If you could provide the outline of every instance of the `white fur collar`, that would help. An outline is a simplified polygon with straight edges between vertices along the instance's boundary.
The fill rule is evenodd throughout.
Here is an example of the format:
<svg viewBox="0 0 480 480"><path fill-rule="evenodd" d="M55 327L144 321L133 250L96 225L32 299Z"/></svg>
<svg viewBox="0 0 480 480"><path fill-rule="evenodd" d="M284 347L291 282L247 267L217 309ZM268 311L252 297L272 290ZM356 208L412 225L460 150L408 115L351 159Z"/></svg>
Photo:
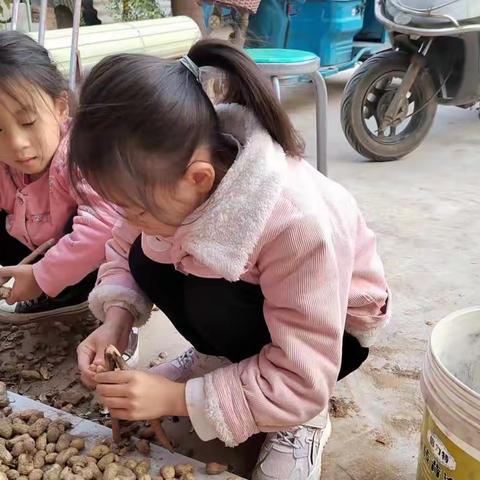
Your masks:
<svg viewBox="0 0 480 480"><path fill-rule="evenodd" d="M286 178L287 168L286 156L281 146L274 142L252 113L239 104L218 105L217 111L224 132L233 135L243 147L235 161L210 199L201 209L198 217L188 228L188 233L183 245L187 252L194 256L200 262L227 280L236 281L245 272L248 260L254 249L280 196Z"/></svg>

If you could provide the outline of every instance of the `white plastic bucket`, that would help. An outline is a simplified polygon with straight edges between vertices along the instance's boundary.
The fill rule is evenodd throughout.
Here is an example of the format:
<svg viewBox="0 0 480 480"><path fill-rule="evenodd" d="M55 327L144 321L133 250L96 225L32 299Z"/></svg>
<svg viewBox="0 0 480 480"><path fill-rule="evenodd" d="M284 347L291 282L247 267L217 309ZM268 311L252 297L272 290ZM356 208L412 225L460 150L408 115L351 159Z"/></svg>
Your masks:
<svg viewBox="0 0 480 480"><path fill-rule="evenodd" d="M426 408L424 418L417 476L417 480L480 480L480 307L457 311L446 317L434 328L422 375L421 386Z"/></svg>

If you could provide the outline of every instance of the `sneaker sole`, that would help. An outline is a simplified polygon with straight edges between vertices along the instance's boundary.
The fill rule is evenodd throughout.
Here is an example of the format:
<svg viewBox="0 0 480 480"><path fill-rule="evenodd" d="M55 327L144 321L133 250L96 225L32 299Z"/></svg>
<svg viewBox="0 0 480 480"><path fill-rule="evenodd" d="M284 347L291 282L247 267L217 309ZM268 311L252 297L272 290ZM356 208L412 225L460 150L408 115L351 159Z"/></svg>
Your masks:
<svg viewBox="0 0 480 480"><path fill-rule="evenodd" d="M52 319L52 318L78 315L89 312L88 301L83 302L83 303L44 312L24 314L18 313L0 313L0 323L16 324L20 324L44 320L45 319Z"/></svg>
<svg viewBox="0 0 480 480"><path fill-rule="evenodd" d="M320 442L319 452L320 458L318 468L313 471L309 476L307 480L320 480L321 478L322 466L322 462L323 452L330 437L332 432L332 424L329 416L328 415L326 427Z"/></svg>

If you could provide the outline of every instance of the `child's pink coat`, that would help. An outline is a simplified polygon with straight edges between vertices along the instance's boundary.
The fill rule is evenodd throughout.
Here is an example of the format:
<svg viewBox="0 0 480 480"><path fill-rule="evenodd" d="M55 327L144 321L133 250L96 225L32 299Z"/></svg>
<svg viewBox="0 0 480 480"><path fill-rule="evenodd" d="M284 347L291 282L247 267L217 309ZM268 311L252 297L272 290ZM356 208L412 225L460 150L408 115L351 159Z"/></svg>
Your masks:
<svg viewBox="0 0 480 480"><path fill-rule="evenodd" d="M114 210L99 200L91 190L86 190L87 200L94 208L82 204L74 193L68 179L67 168L68 142L68 123L62 129L62 140L48 170L42 177L31 183L22 173L0 163L0 209L7 212L7 230L10 235L32 249L52 238L59 241L34 267L35 278L41 289L48 295L53 297L57 295L66 287L77 283L101 264L105 257L105 243L112 237L112 230L116 217ZM73 231L65 235L64 229L73 216Z"/></svg>
<svg viewBox="0 0 480 480"><path fill-rule="evenodd" d="M241 153L210 200L170 239L142 235L142 248L147 256L160 263L172 263L185 274L244 281L260 285L265 296L264 311L272 341L253 357L206 375L200 384L204 391L204 415L215 429L217 436L229 445L236 445L258 431L275 431L306 422L325 410L337 379L341 362L342 338L345 329L367 346L372 343L376 332L385 325L389 317L389 294L382 263L377 253L375 236L367 226L352 196L343 188L314 170L307 162L285 157L284 152L258 124L255 118L242 107L232 105L219 107L218 111L224 128L243 144ZM128 309L135 317L139 326L150 316L151 304L136 284L129 271L128 254L131 245L140 232L123 223L114 228L114 238L107 246L107 263L101 267L98 285L90 296L90 307L99 319L103 319L108 308L114 305ZM187 398L200 397L188 390L199 387L199 381L187 384ZM191 413L194 426L203 423Z"/></svg>

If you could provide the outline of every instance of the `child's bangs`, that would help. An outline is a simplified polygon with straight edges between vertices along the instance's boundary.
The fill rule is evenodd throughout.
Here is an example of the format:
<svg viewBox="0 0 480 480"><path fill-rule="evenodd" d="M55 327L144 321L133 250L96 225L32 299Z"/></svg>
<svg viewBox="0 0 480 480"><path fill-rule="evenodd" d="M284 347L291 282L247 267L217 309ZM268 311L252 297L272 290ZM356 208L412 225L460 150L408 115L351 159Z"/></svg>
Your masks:
<svg viewBox="0 0 480 480"><path fill-rule="evenodd" d="M17 103L18 103L23 110L35 112L37 110L35 102L34 93L38 89L26 79L17 77L0 75L0 92L9 97ZM2 101L2 107L6 109L6 107Z"/></svg>

